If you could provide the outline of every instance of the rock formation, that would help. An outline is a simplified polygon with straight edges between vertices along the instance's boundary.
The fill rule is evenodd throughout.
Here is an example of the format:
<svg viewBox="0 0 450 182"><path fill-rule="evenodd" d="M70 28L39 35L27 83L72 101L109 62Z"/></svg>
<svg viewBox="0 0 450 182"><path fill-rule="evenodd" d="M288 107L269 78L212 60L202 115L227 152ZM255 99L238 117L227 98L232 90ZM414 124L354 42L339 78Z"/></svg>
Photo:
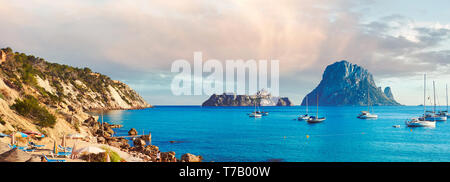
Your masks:
<svg viewBox="0 0 450 182"><path fill-rule="evenodd" d="M326 106L343 106L347 105L358 106L363 106L368 104L368 91L369 93L369 102L373 105L401 105L394 100L391 91L389 87L385 89L385 92L382 92L381 88L377 87L374 81L372 74L362 67L348 62L344 60L330 65L326 68L321 81L317 87L312 92L307 95L309 105L317 105L316 97L318 94L319 105ZM306 97L302 100L302 105L306 105ZM389 95L385 95L386 91Z"/></svg>
<svg viewBox="0 0 450 182"><path fill-rule="evenodd" d="M252 95L243 95L229 94L225 93L221 95L217 95L215 94L211 95L209 99L204 102L203 102L202 106L254 106L255 104L263 106L292 106L292 102L286 97L279 97L271 96L271 94L263 90L256 93L258 94Z"/></svg>

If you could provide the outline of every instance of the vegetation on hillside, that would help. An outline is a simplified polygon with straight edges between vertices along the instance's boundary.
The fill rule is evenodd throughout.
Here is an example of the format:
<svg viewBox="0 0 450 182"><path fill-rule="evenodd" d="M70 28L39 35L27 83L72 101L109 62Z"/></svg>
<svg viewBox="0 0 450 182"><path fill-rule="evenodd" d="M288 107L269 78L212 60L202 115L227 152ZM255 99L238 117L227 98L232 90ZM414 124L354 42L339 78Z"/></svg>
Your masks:
<svg viewBox="0 0 450 182"><path fill-rule="evenodd" d="M16 111L21 115L32 119L35 120L37 125L43 127L52 127L56 124L56 120L55 116L50 113L46 108L39 105L39 101L31 95L27 95L23 100L16 99L16 103L11 106L11 110L12 109Z"/></svg>

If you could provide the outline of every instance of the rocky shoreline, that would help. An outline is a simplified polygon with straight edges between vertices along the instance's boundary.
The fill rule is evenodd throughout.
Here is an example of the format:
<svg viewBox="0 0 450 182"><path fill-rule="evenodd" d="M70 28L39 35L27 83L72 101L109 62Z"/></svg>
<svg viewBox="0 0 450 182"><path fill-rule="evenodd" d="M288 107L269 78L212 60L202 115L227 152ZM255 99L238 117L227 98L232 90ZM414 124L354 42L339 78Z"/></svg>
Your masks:
<svg viewBox="0 0 450 182"><path fill-rule="evenodd" d="M188 153L182 155L180 159L176 159L174 151L162 152L159 149L159 147L151 144L151 134L145 135L138 135L137 129L131 128L127 137L131 138L132 140L127 139L124 137L114 137L114 132L113 128L117 128L121 126L111 124L104 122L103 125L91 116L82 123L83 125L88 127L95 138L95 142L101 144L105 144L114 147L118 148L122 151L127 153L134 157L142 159L145 162L158 162L157 155L159 151L160 155L160 162L202 162L203 157ZM133 146L128 143L133 140Z"/></svg>

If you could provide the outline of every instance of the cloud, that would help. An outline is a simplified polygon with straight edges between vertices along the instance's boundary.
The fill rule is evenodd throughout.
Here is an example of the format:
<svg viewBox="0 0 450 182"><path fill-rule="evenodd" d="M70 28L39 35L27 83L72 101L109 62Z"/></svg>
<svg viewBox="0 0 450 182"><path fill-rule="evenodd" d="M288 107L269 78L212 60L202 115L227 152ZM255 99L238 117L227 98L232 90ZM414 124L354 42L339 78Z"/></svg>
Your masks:
<svg viewBox="0 0 450 182"><path fill-rule="evenodd" d="M230 59L279 59L282 83L297 81L301 83L318 81L323 71L328 64L344 59L363 66L379 78L406 77L424 72L442 72L448 75L448 65L449 52L448 47L441 46L449 40L450 26L437 23L416 22L412 19L400 14L394 14L376 19L367 22L364 11L376 2L370 0L362 1L340 0L329 1L321 0L241 0L219 1L195 0L188 1L144 0L117 0L113 1L69 0L62 1L46 0L0 0L1 46L10 46L14 49L43 57L52 62L58 62L82 67L87 66L114 78L142 84L148 78L152 84L159 85L149 90L160 90L169 85L162 83L172 79L170 75L165 76L170 70L171 62L180 59L193 60L193 52L202 51L205 59L217 59L223 61ZM280 85L282 92L293 93L300 87Z"/></svg>

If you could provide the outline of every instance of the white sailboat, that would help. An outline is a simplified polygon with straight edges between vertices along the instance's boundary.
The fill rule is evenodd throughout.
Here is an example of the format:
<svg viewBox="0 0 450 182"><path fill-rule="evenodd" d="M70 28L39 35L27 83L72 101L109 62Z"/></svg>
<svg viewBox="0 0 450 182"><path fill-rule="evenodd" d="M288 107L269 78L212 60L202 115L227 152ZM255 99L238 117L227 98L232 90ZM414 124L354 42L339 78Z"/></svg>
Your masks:
<svg viewBox="0 0 450 182"><path fill-rule="evenodd" d="M406 121L405 120L405 124L409 127L434 127L436 126L436 122L434 121L426 121L425 117L421 117L419 118L413 118ZM426 115L426 73L424 76L424 116Z"/></svg>
<svg viewBox="0 0 450 182"><path fill-rule="evenodd" d="M308 113L308 96L306 96L306 114L299 116L298 119L300 121L307 121L310 117Z"/></svg>
<svg viewBox="0 0 450 182"><path fill-rule="evenodd" d="M433 81L434 100L434 104L433 111L431 112L429 111L424 114L425 120L428 121L446 121L447 119L447 115L439 114L437 114L436 109L436 101L435 86L435 82Z"/></svg>
<svg viewBox="0 0 450 182"><path fill-rule="evenodd" d="M317 96L317 105L316 116L312 116L306 121L309 123L319 123L324 121L327 119L324 117L320 118L318 112L318 93Z"/></svg>
<svg viewBox="0 0 450 182"><path fill-rule="evenodd" d="M254 108L254 112L251 113L250 112L249 117L258 118L262 117L262 113L261 115L260 112L256 110L256 104L257 106L256 102L256 100L254 105L255 107Z"/></svg>
<svg viewBox="0 0 450 182"><path fill-rule="evenodd" d="M378 115L374 114L372 114L369 112L371 107L370 100L369 89L368 87L367 95L368 107L367 111L361 111L361 112L357 117L357 118L362 119L374 119L378 118ZM372 108L372 113L373 111L373 106Z"/></svg>

